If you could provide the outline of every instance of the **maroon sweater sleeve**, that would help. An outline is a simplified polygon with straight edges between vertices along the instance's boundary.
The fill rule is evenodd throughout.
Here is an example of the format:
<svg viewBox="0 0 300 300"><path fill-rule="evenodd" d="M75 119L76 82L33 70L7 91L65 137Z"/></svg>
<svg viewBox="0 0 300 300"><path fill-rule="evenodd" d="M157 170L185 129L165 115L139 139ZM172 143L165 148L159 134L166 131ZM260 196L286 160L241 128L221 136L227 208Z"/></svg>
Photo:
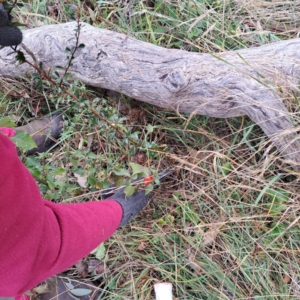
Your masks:
<svg viewBox="0 0 300 300"><path fill-rule="evenodd" d="M122 216L122 208L118 203L112 200L74 204L56 204L42 199L38 188L32 176L18 158L15 147L8 138L0 133L0 297L11 297L19 295L32 288L45 279L64 270L86 255L114 233L120 223Z"/></svg>

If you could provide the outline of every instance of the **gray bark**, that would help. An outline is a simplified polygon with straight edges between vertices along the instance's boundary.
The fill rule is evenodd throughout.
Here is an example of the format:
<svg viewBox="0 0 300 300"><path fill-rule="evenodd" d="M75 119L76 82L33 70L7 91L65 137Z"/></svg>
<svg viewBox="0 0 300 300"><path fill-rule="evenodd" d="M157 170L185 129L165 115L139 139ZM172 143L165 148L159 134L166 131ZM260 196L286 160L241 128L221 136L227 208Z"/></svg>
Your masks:
<svg viewBox="0 0 300 300"><path fill-rule="evenodd" d="M101 87L119 92L141 101L150 103L157 106L177 111L223 118L248 115L268 135L284 156L296 165L300 165L300 142L291 118L283 103L282 92L288 93L297 91L300 77L300 39L296 39L274 43L256 48L246 49L215 54L192 53L181 50L167 49L134 39L126 35L96 28L90 25L82 23L80 42L85 44L85 48L77 49L71 70L75 79L79 79L88 85ZM54 70L56 66L65 66L67 62L65 48L74 46L76 23L72 22L64 24L45 26L29 30L23 32L24 38L23 43L34 55L36 60L43 63L44 68ZM7 76L21 76L33 69L26 64L18 65L15 60L15 55L8 55L12 49L5 48L0 51L0 75ZM27 59L34 62L28 54Z"/></svg>

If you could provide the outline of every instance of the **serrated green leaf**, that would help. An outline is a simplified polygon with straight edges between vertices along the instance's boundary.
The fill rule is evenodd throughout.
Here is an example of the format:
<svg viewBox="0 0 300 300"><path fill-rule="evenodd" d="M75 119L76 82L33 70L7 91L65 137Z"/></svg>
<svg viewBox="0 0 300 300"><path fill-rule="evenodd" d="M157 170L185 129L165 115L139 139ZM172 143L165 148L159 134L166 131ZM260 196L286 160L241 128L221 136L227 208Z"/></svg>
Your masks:
<svg viewBox="0 0 300 300"><path fill-rule="evenodd" d="M37 177L41 176L41 172L37 169L30 169L31 174L36 178L39 178Z"/></svg>
<svg viewBox="0 0 300 300"><path fill-rule="evenodd" d="M40 163L37 159L37 158L30 156L26 158L26 166L29 167L40 167Z"/></svg>
<svg viewBox="0 0 300 300"><path fill-rule="evenodd" d="M26 60L24 53L21 51L17 51L17 53L16 60L20 62L21 64L25 62Z"/></svg>
<svg viewBox="0 0 300 300"><path fill-rule="evenodd" d="M61 175L65 173L67 171L63 168L61 167L59 168L54 170L53 173L55 175Z"/></svg>
<svg viewBox="0 0 300 300"><path fill-rule="evenodd" d="M129 164L132 169L133 173L133 175L140 174L144 175L145 176L149 176L151 173L149 169L145 167L135 163L131 162Z"/></svg>
<svg viewBox="0 0 300 300"><path fill-rule="evenodd" d="M73 289L69 290L69 292L76 296L84 296L88 295L93 291L89 289L85 289L79 288L77 289Z"/></svg>
<svg viewBox="0 0 300 300"><path fill-rule="evenodd" d="M105 256L105 254L106 250L104 245L102 242L98 247L96 251L95 255L98 260L102 260Z"/></svg>
<svg viewBox="0 0 300 300"><path fill-rule="evenodd" d="M90 185L95 186L96 186L97 182L97 178L96 180L95 176L90 175L92 176L88 176L87 181Z"/></svg>
<svg viewBox="0 0 300 300"><path fill-rule="evenodd" d="M50 189L55 189L55 185L51 180L47 180L47 183Z"/></svg>
<svg viewBox="0 0 300 300"><path fill-rule="evenodd" d="M13 119L12 119L8 117L3 117L5 118L1 118L0 121L0 127L15 127L16 125Z"/></svg>
<svg viewBox="0 0 300 300"><path fill-rule="evenodd" d="M14 136L11 138L15 144L18 148L25 152L32 149L37 147L36 143L35 142L29 134L23 131L18 131L15 136Z"/></svg>
<svg viewBox="0 0 300 300"><path fill-rule="evenodd" d="M149 194L152 190L153 192L154 186L153 184L150 184L146 186L145 191L145 195Z"/></svg>
<svg viewBox="0 0 300 300"><path fill-rule="evenodd" d="M129 185L124 188L124 192L127 197L130 197L135 191L135 187L134 187L130 185Z"/></svg>
<svg viewBox="0 0 300 300"><path fill-rule="evenodd" d="M133 173L133 175L143 173L143 171L144 167L138 164L131 162L129 164L132 169Z"/></svg>
<svg viewBox="0 0 300 300"><path fill-rule="evenodd" d="M126 169L122 169L118 170L114 170L113 172L118 176L123 176L130 177L130 172Z"/></svg>

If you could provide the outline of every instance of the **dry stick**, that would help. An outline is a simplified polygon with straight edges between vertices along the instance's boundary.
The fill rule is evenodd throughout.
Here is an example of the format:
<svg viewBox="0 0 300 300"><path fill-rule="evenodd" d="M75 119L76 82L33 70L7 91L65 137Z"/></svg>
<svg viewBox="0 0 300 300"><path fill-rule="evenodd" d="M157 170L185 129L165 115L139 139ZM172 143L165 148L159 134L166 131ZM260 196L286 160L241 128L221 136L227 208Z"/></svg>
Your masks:
<svg viewBox="0 0 300 300"><path fill-rule="evenodd" d="M151 151L157 153L162 154L169 158L188 166L196 173L197 173L195 169L198 169L199 172L203 171L203 169L185 160L178 157L174 154L168 153L164 151L159 150L151 149ZM122 129L118 127L109 121L98 112L95 109L91 108L91 112L98 117L121 135L122 135L126 134L122 131ZM40 75L51 83L56 85L56 82L49 77L46 73L42 71L37 67L31 63L27 60L24 61L29 64L31 66L37 71L38 71ZM72 97L72 98L78 102L80 102L80 101L74 94L69 92L63 89L62 93L67 94ZM37 64L37 62L35 57L32 53L24 44L23 47L32 57ZM138 146L141 146L141 144L135 140L129 137L127 137L131 142Z"/></svg>
<svg viewBox="0 0 300 300"><path fill-rule="evenodd" d="M14 0L14 2L12 6L8 12L9 16L10 14L16 5L18 0ZM0 2L2 2L1 0Z"/></svg>
<svg viewBox="0 0 300 300"><path fill-rule="evenodd" d="M77 23L77 27L75 37L76 35L76 41L75 46L72 51L71 54L70 58L69 58L67 66L65 69L64 73L61 78L60 82L58 86L61 87L63 83L63 80L66 75L67 74L70 67L71 67L72 61L74 58L75 53L77 50L79 46L79 42L81 26L80 21L81 16L80 9L81 9L79 5L77 8L77 17L76 21Z"/></svg>

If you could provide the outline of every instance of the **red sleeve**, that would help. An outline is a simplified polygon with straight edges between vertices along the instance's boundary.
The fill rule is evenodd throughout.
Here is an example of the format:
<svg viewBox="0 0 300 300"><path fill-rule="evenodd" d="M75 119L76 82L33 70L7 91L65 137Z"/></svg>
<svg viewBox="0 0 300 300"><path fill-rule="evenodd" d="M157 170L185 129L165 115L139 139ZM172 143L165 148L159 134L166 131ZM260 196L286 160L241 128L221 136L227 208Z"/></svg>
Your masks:
<svg viewBox="0 0 300 300"><path fill-rule="evenodd" d="M8 138L0 133L0 297L11 297L19 295L32 288L45 279L64 270L86 255L114 233L120 223L122 216L122 208L118 203L112 200L74 204L56 204L42 199L38 188L32 176L18 158L15 147Z"/></svg>

